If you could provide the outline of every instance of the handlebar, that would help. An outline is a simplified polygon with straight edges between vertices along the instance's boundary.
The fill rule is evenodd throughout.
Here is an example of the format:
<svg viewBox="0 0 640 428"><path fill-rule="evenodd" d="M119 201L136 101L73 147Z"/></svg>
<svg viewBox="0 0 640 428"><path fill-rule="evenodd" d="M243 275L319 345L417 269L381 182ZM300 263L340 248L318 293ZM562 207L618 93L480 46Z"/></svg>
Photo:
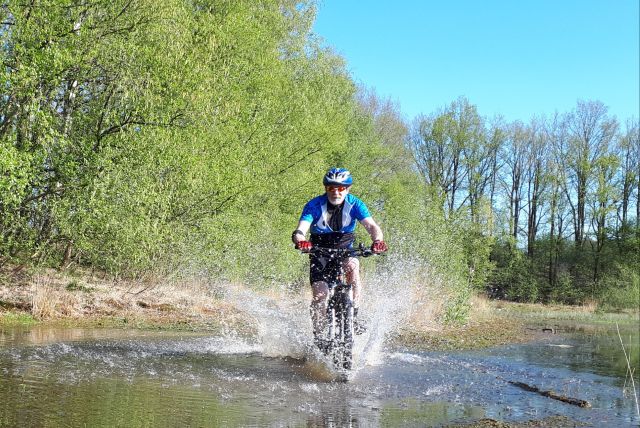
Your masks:
<svg viewBox="0 0 640 428"><path fill-rule="evenodd" d="M333 248L319 247L313 246L309 251L304 253L313 254L320 254L327 255L333 257L347 258L348 257L367 257L378 254L374 252L363 244L362 243L356 248Z"/></svg>

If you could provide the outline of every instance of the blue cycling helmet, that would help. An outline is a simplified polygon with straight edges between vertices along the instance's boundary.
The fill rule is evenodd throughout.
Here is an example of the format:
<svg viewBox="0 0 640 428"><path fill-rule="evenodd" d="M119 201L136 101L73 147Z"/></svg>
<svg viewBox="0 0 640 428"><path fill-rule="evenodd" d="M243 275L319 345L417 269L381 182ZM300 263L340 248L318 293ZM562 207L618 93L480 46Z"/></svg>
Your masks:
<svg viewBox="0 0 640 428"><path fill-rule="evenodd" d="M341 168L331 168L326 174L323 179L323 183L325 186L332 185L336 185L351 186L353 181L351 174L347 169Z"/></svg>

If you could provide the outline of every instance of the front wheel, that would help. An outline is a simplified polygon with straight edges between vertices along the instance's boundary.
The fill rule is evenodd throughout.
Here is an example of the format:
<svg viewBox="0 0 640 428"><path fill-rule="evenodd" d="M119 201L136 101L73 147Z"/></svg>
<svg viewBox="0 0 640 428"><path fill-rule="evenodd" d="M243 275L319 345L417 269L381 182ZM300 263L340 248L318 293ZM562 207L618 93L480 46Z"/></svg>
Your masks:
<svg viewBox="0 0 640 428"><path fill-rule="evenodd" d="M336 331L335 342L334 363L337 368L343 368L349 370L353 369L352 368L354 336L353 315L353 308L350 304L345 306L336 311L335 322L336 320L335 333Z"/></svg>

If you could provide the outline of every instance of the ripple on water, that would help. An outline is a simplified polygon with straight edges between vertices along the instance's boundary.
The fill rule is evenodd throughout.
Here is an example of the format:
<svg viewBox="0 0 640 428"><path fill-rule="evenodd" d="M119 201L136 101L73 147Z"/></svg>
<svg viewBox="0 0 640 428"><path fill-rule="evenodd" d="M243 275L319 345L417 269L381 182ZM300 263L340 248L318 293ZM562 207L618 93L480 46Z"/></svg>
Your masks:
<svg viewBox="0 0 640 428"><path fill-rule="evenodd" d="M190 425L247 426L315 426L348 424L366 426L393 426L401 420L405 425L424 426L489 417L500 420L523 420L560 415L597 426L629 426L637 422L631 397L625 396L619 382L624 381L607 372L595 371L585 358L591 356L596 367L607 362L596 351L597 344L570 341L571 348L552 346L546 343L497 348L484 351L452 353L418 352L385 348L383 338L398 319L391 310L392 322L372 316L370 333L358 338L360 356L353 378L347 383L336 383L336 373L311 344L305 302L278 315L277 303L257 299L249 304L260 318L260 304L266 308L261 322L279 330L277 334L264 333L254 341L233 336L211 337L188 335L134 335L130 333L103 335L88 332L84 340L76 330L73 339L55 343L47 333L45 343L5 342L0 348L0 394L4 402L0 407L0 419L10 425L71 425L75 426L120 425L123 420L137 424L178 426L189 420ZM507 381L522 381L544 389L551 389L591 401L594 406L587 411L514 387Z"/></svg>

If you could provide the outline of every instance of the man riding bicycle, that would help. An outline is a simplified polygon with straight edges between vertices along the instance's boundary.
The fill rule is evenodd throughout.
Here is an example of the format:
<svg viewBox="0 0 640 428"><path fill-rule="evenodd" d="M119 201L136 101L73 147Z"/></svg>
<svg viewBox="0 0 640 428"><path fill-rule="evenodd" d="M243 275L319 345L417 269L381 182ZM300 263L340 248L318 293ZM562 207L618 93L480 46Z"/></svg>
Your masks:
<svg viewBox="0 0 640 428"><path fill-rule="evenodd" d="M353 180L350 172L342 168L331 168L324 177L325 193L310 200L304 207L297 227L291 236L296 248L304 252L310 252L314 246L326 248L351 248L355 239L354 231L358 220L369 233L373 242L371 250L378 254L387 250L382 231L371 216L367 207L361 200L349 193ZM359 271L359 260L353 256L343 261L329 258L321 254L310 254L310 279L312 290L311 315L315 338L318 339L325 327L325 315L327 310L328 282L340 269L338 263L342 263L347 283L353 286L354 312L354 329L357 334L362 334L366 329L364 323L358 319L358 309L362 287ZM310 229L310 242L305 236Z"/></svg>

